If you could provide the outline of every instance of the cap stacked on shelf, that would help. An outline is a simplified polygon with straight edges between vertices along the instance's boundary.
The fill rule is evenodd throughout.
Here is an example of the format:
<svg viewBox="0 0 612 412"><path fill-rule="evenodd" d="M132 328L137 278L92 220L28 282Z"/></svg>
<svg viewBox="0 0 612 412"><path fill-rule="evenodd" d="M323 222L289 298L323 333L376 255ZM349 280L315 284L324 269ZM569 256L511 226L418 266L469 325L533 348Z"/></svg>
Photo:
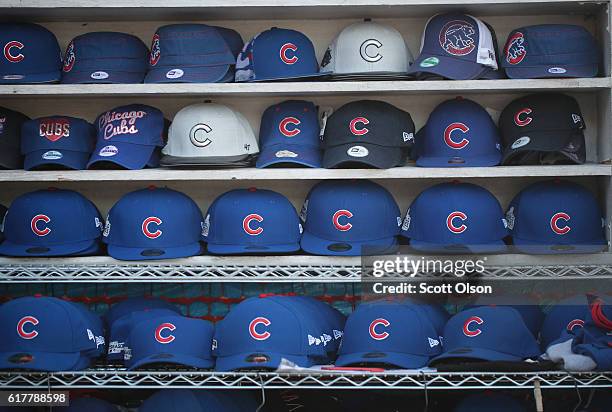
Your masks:
<svg viewBox="0 0 612 412"><path fill-rule="evenodd" d="M21 169L23 165L23 158L21 154L21 129L23 124L30 119L27 116L19 112L0 107L0 168L11 169Z"/></svg>

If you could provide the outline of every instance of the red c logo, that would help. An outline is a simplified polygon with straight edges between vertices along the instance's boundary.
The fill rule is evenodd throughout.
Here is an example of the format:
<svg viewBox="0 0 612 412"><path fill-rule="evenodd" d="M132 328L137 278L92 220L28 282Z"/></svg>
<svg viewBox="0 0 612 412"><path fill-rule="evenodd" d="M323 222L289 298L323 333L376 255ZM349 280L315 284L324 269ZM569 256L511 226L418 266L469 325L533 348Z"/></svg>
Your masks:
<svg viewBox="0 0 612 412"><path fill-rule="evenodd" d="M532 113L532 109L528 108L523 108L515 114L514 118L514 122L517 126L522 127L526 126L532 122L533 118L528 116L528 115ZM524 115L526 116L522 118L523 114Z"/></svg>
<svg viewBox="0 0 612 412"><path fill-rule="evenodd" d="M385 327L389 327L391 323L387 320L383 318L378 318L371 322L369 326L369 333L372 338L376 340L382 340L386 339L389 335L389 333L387 332L378 333L375 328L379 325L381 325Z"/></svg>
<svg viewBox="0 0 612 412"><path fill-rule="evenodd" d="M295 44L291 43L286 43L280 47L280 59L286 64L290 65L295 64L298 60L298 56L294 55L290 57L287 56L287 51L290 50L294 52L296 52L298 48Z"/></svg>
<svg viewBox="0 0 612 412"><path fill-rule="evenodd" d="M559 226L559 220L569 221L571 218L567 213L559 212L554 214L550 221L550 226L553 231L554 232L559 235L563 235L568 233L572 229L566 223L563 227Z"/></svg>
<svg viewBox="0 0 612 412"><path fill-rule="evenodd" d="M336 228L337 229L341 231L347 231L351 229L352 225L349 221L345 224L341 224L339 220L341 216L342 217L345 217L349 219L353 217L353 215L350 211L346 210L342 209L344 210L339 210L334 213L333 218L333 223Z"/></svg>
<svg viewBox="0 0 612 412"><path fill-rule="evenodd" d="M357 123L361 123L361 124L365 125L369 124L369 120L366 118L362 117L358 117L351 120L349 126L351 133L357 136L361 136L367 134L370 130L364 127L359 129L356 127Z"/></svg>
<svg viewBox="0 0 612 412"><path fill-rule="evenodd" d="M580 327L584 327L585 321L580 319L574 319L568 323L567 328L566 326L567 331L571 331L575 328Z"/></svg>
<svg viewBox="0 0 612 412"><path fill-rule="evenodd" d="M258 214L248 214L243 220L243 229L248 235L255 236L261 234L264 230L262 226L255 228L256 229L251 228L250 223L254 220L260 223L264 220L262 216Z"/></svg>
<svg viewBox="0 0 612 412"><path fill-rule="evenodd" d="M39 214L39 215L34 216L31 221L31 231L38 236L43 237L51 233L51 229L45 226L41 229L38 225L38 222L41 221L48 224L51 220L49 217L43 214Z"/></svg>
<svg viewBox="0 0 612 412"><path fill-rule="evenodd" d="M455 122L447 126L444 132L444 138L445 142L450 148L455 149L461 149L468 145L469 141L464 136L461 140L457 142L452 139L452 134L456 129L463 133L467 133L470 129L464 123Z"/></svg>
<svg viewBox="0 0 612 412"><path fill-rule="evenodd" d="M4 56L9 62L13 63L17 63L22 61L26 57L21 53L13 54L11 49L15 48L20 50L24 48L24 44L18 41L10 41L4 46L3 53L4 51Z"/></svg>
<svg viewBox="0 0 612 412"><path fill-rule="evenodd" d="M27 340L34 339L38 334L37 330L32 330L29 332L25 332L25 325L30 324L35 326L39 324L38 319L32 316L25 316L18 321L17 328L17 332L20 337Z"/></svg>
<svg viewBox="0 0 612 412"><path fill-rule="evenodd" d="M459 211L454 211L448 215L446 222L447 227L452 233L459 234L463 232L468 228L463 222L460 226L455 226L454 219L459 219L463 221L467 220L468 216L464 213Z"/></svg>
<svg viewBox="0 0 612 412"><path fill-rule="evenodd" d="M302 123L300 120L294 117L285 117L279 124L279 130L284 136L289 137L293 137L299 134L302 131L298 128L294 126L291 130L287 128L288 125L292 125L296 126Z"/></svg>
<svg viewBox="0 0 612 412"><path fill-rule="evenodd" d="M159 325L155 331L155 337L156 341L162 344L167 344L172 342L176 339L175 338L172 334L168 334L168 336L162 336L162 331L166 330L173 331L177 328L176 327L175 325L171 323L163 323Z"/></svg>
<svg viewBox="0 0 612 412"><path fill-rule="evenodd" d="M483 319L477 316L473 316L469 318L468 318L464 324L463 328L463 332L465 336L470 337L475 337L481 334L483 331L477 328L473 330L470 329L470 325L475 322L477 325L481 325L484 323Z"/></svg>
<svg viewBox="0 0 612 412"><path fill-rule="evenodd" d="M249 332L252 338L260 341L268 339L271 335L271 332L265 331L262 333L257 332L256 327L261 324L265 326L271 325L271 322L267 318L263 317L257 317L250 322L249 327Z"/></svg>
<svg viewBox="0 0 612 412"><path fill-rule="evenodd" d="M162 224L162 220L157 217L148 217L143 221L141 229L142 229L143 234L147 237L151 239L153 239L157 238L162 235L162 231L158 229L153 232L151 232L148 228L150 224L154 224L158 226Z"/></svg>

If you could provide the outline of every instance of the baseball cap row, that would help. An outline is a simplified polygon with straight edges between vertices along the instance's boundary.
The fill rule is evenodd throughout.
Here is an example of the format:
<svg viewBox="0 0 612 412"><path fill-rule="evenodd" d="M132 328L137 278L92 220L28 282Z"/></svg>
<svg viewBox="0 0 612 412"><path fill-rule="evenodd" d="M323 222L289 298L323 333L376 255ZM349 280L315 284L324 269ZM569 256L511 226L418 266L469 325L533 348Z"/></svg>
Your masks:
<svg viewBox="0 0 612 412"><path fill-rule="evenodd" d="M109 255L119 260L143 260L181 258L203 253L202 241L206 243L208 253L221 255L294 253L302 250L310 254L355 256L396 252L400 243L407 243L417 251L440 253L503 253L508 251L539 254L570 253L596 253L604 250L607 244L604 234L605 221L597 201L590 191L578 184L559 181L545 181L530 185L515 196L504 215L500 202L487 190L474 184L454 182L438 184L421 192L411 204L403 220L394 198L384 187L366 180L339 181L331 180L316 184L308 194L299 215L287 198L277 192L252 188L231 190L213 200L204 218L196 202L184 194L170 189L153 187L125 194L111 209L104 223L95 205L77 192L53 189L30 192L15 199L6 213L3 226L5 240L0 245L0 254L8 256L77 256L101 254L105 243Z"/></svg>
<svg viewBox="0 0 612 412"><path fill-rule="evenodd" d="M586 161L585 124L579 105L573 97L555 93L531 94L514 100L502 111L498 127L485 108L471 100L460 97L442 102L433 110L424 126L415 134L415 127L410 114L386 102L371 100L361 100L348 103L335 110L321 109L309 101L289 100L268 107L263 113L258 141L250 125L243 115L227 106L210 103L193 104L180 110L170 125L160 110L150 106L135 104L118 107L100 114L93 125L82 119L65 116L50 116L29 120L25 115L0 107L0 166L12 169L23 167L27 170L106 168L139 169L158 166L179 167L207 166L212 167L240 167L254 164L259 168L271 167L388 168L405 165L409 155L421 167L480 167L500 165L581 164Z"/></svg>
<svg viewBox="0 0 612 412"><path fill-rule="evenodd" d="M150 51L140 39L130 34L111 32L96 32L79 35L68 44L62 61L60 48L54 35L42 26L22 23L7 23L0 25L0 46L5 51L0 58L0 83L112 83L245 82L295 79L302 80L315 80L322 77L344 80L365 79L391 79L413 76L419 79L443 78L452 79L471 79L593 77L600 73L600 49L591 33L582 26L563 24L546 24L522 27L511 31L500 57L495 31L485 22L466 13L435 14L425 25L419 56L415 61L401 34L393 27L367 20L345 27L328 47L319 66L313 44L309 38L299 31L274 27L258 34L245 44L237 31L228 28L198 24L174 24L160 27L153 36Z"/></svg>
<svg viewBox="0 0 612 412"><path fill-rule="evenodd" d="M226 371L249 369L276 369L284 362L302 367L333 364L337 366L375 366L393 369L415 369L473 362L517 362L516 368L526 360L541 360L546 349L567 338L578 335L588 337L575 352L593 360L597 370L612 370L612 356L605 344L610 327L610 308L599 299L597 307L588 305L585 298L575 297L552 308L545 317L538 305L488 305L475 302L451 317L442 305L420 303L410 299L383 299L362 303L347 318L336 309L312 297L267 294L248 298L231 308L228 314L217 323L181 315L176 307L162 300L129 299L112 307L103 320L83 305L51 297L24 297L11 300L0 307L0 324L4 337L0 344L0 369L22 369L52 371L81 370L102 358L107 364L122 364L130 370L171 365ZM553 362L540 364L540 370L557 369Z"/></svg>

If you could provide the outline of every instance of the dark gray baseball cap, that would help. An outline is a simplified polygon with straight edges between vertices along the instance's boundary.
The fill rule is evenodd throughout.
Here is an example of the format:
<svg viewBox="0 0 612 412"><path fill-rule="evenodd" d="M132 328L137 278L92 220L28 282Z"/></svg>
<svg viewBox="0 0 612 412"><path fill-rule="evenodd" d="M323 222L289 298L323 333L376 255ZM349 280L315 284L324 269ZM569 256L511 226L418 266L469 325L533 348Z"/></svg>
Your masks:
<svg viewBox="0 0 612 412"><path fill-rule="evenodd" d="M30 119L23 114L0 106L0 168L9 169L21 169L23 166L23 158L21 154L21 128L23 123Z"/></svg>

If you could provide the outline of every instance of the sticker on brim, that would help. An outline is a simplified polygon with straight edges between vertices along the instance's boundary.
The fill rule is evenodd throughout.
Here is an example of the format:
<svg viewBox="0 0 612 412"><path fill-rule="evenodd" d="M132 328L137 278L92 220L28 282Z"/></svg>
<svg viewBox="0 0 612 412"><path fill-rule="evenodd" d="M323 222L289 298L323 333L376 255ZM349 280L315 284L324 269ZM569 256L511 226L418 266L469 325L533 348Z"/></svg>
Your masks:
<svg viewBox="0 0 612 412"><path fill-rule="evenodd" d="M420 63L420 67L426 68L433 67L437 66L440 62L438 58L434 57L430 57L425 59Z"/></svg>
<svg viewBox="0 0 612 412"><path fill-rule="evenodd" d="M47 160L58 160L63 158L63 154L61 152L57 151L47 151L42 155L42 159Z"/></svg>
<svg viewBox="0 0 612 412"><path fill-rule="evenodd" d="M561 67L552 67L547 70L550 74L563 74L567 72L567 70Z"/></svg>
<svg viewBox="0 0 612 412"><path fill-rule="evenodd" d="M530 143L530 138L527 136L523 136L514 141L512 145L511 146L512 149L516 149L524 146Z"/></svg>
<svg viewBox="0 0 612 412"><path fill-rule="evenodd" d="M112 145L110 145L103 147L99 152L99 156L104 157L111 157L116 155L120 152L119 151L117 147Z"/></svg>
<svg viewBox="0 0 612 412"><path fill-rule="evenodd" d="M298 154L288 150L283 150L276 152L275 155L278 158L294 158L298 157Z"/></svg>
<svg viewBox="0 0 612 412"><path fill-rule="evenodd" d="M180 78L184 76L184 71L180 69L171 69L173 70L169 70L166 74L166 78L171 79L175 79Z"/></svg>
<svg viewBox="0 0 612 412"><path fill-rule="evenodd" d="M2 79L7 80L20 80L26 77L23 75L18 75L14 74L16 75L4 75L2 78Z"/></svg>
<svg viewBox="0 0 612 412"><path fill-rule="evenodd" d="M90 77L95 80L103 80L108 78L109 76L110 75L106 72L102 71L98 71L91 73Z"/></svg>
<svg viewBox="0 0 612 412"><path fill-rule="evenodd" d="M348 156L360 158L368 156L369 152L368 149L362 146L353 146L347 150L347 154Z"/></svg>

